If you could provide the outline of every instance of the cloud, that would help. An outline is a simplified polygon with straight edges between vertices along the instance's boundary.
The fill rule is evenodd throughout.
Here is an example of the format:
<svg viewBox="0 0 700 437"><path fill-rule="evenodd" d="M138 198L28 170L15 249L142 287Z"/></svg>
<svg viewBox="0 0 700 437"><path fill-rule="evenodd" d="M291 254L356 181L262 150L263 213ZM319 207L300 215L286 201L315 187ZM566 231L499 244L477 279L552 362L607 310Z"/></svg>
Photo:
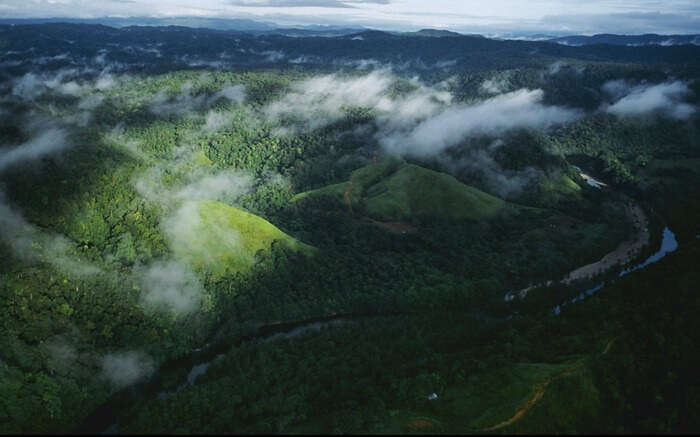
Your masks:
<svg viewBox="0 0 700 437"><path fill-rule="evenodd" d="M0 192L0 235L5 241L9 243L11 248L16 255L23 259L31 259L33 251L32 242L37 232L35 228L25 221L21 214L9 205L6 200L4 193Z"/></svg>
<svg viewBox="0 0 700 437"><path fill-rule="evenodd" d="M107 133L104 136L105 141L112 144L117 147L121 147L133 157L143 160L149 160L148 156L140 150L138 141L130 138L125 134L125 125L121 122Z"/></svg>
<svg viewBox="0 0 700 437"><path fill-rule="evenodd" d="M195 154L193 148L183 147L174 151L172 159L167 163L150 167L133 182L137 191L146 198L159 204L163 210L161 228L170 248L178 257L199 266L217 263L217 255L206 250L206 243L193 247L193 242L201 241L202 232L207 225L206 232L217 235L215 243L218 249L234 252L240 250L242 239L238 233L228 227L204 222L199 208L201 201L211 200L232 204L242 195L252 190L254 180L248 173L226 170L213 173L209 166L192 167ZM144 281L143 304L158 309L170 309L179 314L185 314L199 309L203 290L196 280L195 274L185 265L172 261L154 265L138 274ZM168 186L165 181L175 175L181 175L188 181L178 186Z"/></svg>
<svg viewBox="0 0 700 437"><path fill-rule="evenodd" d="M558 74L562 67L567 65L567 64L561 61L556 61L548 66L547 71L548 74L553 75Z"/></svg>
<svg viewBox="0 0 700 437"><path fill-rule="evenodd" d="M229 0L228 3L234 6L257 7L312 7L335 8L352 8L354 4L389 4L391 0Z"/></svg>
<svg viewBox="0 0 700 437"><path fill-rule="evenodd" d="M381 112L382 121L389 124L397 122L406 123L417 120L434 112L443 104L451 101L452 97L448 92L429 88L414 80L410 84L415 88L406 94L394 97L390 96L391 87L397 79L385 71L375 71L364 76L345 78L334 75L319 76L293 85L292 90L281 99L269 105L265 111L268 117L286 125L286 131L303 130L307 131L323 127L343 118L348 108L355 107L369 108Z"/></svg>
<svg viewBox="0 0 700 437"><path fill-rule="evenodd" d="M16 256L25 261L40 261L52 265L60 270L80 276L84 276L97 274L100 270L91 264L76 258L71 254L71 244L65 237L44 232L25 220L21 213L13 208L8 204L4 193L0 192L0 237L5 241Z"/></svg>
<svg viewBox="0 0 700 437"><path fill-rule="evenodd" d="M172 251L197 266L215 265L220 262L218 253L242 253L242 236L235 230L220 221L204 222L200 208L201 202L195 201L185 201L179 205L175 212L167 216L162 222L162 227L167 239L168 244ZM203 232L209 235L216 235L216 241L201 241ZM213 251L207 249L207 245L215 244L217 250Z"/></svg>
<svg viewBox="0 0 700 437"><path fill-rule="evenodd" d="M57 336L47 341L42 345L49 355L47 362L48 367L53 371L55 371L62 375L69 374L74 367L78 354L76 348L65 338L61 336Z"/></svg>
<svg viewBox="0 0 700 437"><path fill-rule="evenodd" d="M220 98L225 98L233 102L240 104L244 102L246 98L247 93L245 85L234 85L225 87L211 97L211 102L214 102Z"/></svg>
<svg viewBox="0 0 700 437"><path fill-rule="evenodd" d="M156 94L152 100L149 108L151 112L157 115L162 116L178 115L187 113L203 105L207 99L205 95L194 96L190 94L189 89L188 89L183 92L171 98L165 91L161 91Z"/></svg>
<svg viewBox="0 0 700 437"><path fill-rule="evenodd" d="M103 377L110 381L114 388L119 389L126 387L142 380L152 375L155 369L154 361L147 355L141 352L135 351L128 351L109 354L104 356L101 361Z"/></svg>
<svg viewBox="0 0 700 437"><path fill-rule="evenodd" d="M53 153L58 152L68 147L65 130L58 128L50 128L40 134L27 142L9 149L10 150L0 150L0 173L6 170L10 167L18 164L22 162L34 160Z"/></svg>
<svg viewBox="0 0 700 437"><path fill-rule="evenodd" d="M118 84L118 80L111 74L104 74L99 77L95 83L95 88L101 91L108 90L114 88Z"/></svg>
<svg viewBox="0 0 700 437"><path fill-rule="evenodd" d="M61 270L77 275L89 275L98 273L99 269L91 264L78 259L71 254L71 244L65 237L44 232L25 220L21 213L9 205L4 193L0 190L0 236L9 246L17 257L26 261L41 261L52 265ZM25 143L0 153L0 173L20 164L33 161L53 153L66 149L69 145L66 132L60 128L49 128L34 138ZM37 130L43 128L39 121L30 124L27 128Z"/></svg>
<svg viewBox="0 0 700 437"><path fill-rule="evenodd" d="M655 85L646 84L634 85L622 80L606 82L602 88L615 101L610 105L604 106L604 111L620 116L638 116L653 113L680 120L686 120L695 113L696 107L681 100L692 92L686 83L680 81L666 82Z"/></svg>
<svg viewBox="0 0 700 437"><path fill-rule="evenodd" d="M381 62L375 59L355 59L349 60L339 59L335 59L331 62L336 65L355 68L359 70L367 70L376 68L380 68L382 66ZM317 61L321 61L317 59Z"/></svg>
<svg viewBox="0 0 700 437"><path fill-rule="evenodd" d="M98 55L93 58L93 62L96 64L100 65L104 65L107 63L106 59L108 53L109 53L106 49L101 49Z"/></svg>
<svg viewBox="0 0 700 437"><path fill-rule="evenodd" d="M162 116L177 115L188 113L196 109L211 105L220 99L224 98L239 104L245 101L246 95L246 87L243 85L234 85L223 88L213 95L209 97L205 94L193 95L193 83L187 82L181 86L181 92L173 97L169 96L165 91L161 91L154 96L150 104L150 109L154 114Z"/></svg>
<svg viewBox="0 0 700 437"><path fill-rule="evenodd" d="M173 151L173 156L166 165L160 164L148 168L133 181L134 186L141 195L147 199L159 203L166 208L171 208L180 202L190 200L213 200L230 203L251 190L254 183L253 178L248 173L241 171L223 170L215 173L208 166L192 168L195 157L194 149L187 147L182 147ZM178 186L166 186L164 181L169 175L181 173L186 182ZM119 138L119 133L114 133L117 139Z"/></svg>
<svg viewBox="0 0 700 437"><path fill-rule="evenodd" d="M603 14L564 14L544 16L537 24L544 27L540 28L540 32L563 31L568 33L585 34L613 33L618 34L633 34L656 33L667 34L671 33L682 34L690 34L697 33L700 26L699 9L695 9L694 13L682 14L657 12L663 5L658 5L656 12L631 12Z"/></svg>
<svg viewBox="0 0 700 437"><path fill-rule="evenodd" d="M207 113L205 120L205 124L203 129L208 132L212 132L219 131L231 122L231 118L230 114L223 112L217 112L212 110Z"/></svg>
<svg viewBox="0 0 700 437"><path fill-rule="evenodd" d="M205 200L232 201L239 197L243 194L248 192L252 189L253 181L249 175L230 171L223 171L213 175L205 176L187 185L175 194L175 198L182 200Z"/></svg>
<svg viewBox="0 0 700 437"><path fill-rule="evenodd" d="M493 152L504 143L497 140L485 149L467 147L460 149L461 159L455 159L447 153L448 149L474 137L503 137L511 130L520 128L545 129L575 120L584 114L581 110L543 104L544 91L523 89L501 94L479 101L468 103L455 103L449 91L449 81L428 87L416 79L402 82L384 69L363 76L345 77L330 75L313 78L293 85L289 93L265 109L269 117L283 124L287 130L311 130L325 126L344 117L348 108L355 107L369 108L374 114L373 129L369 130L382 148L389 154L422 158L436 158L448 171L455 172L467 169L481 180L489 191L504 197L517 193L525 186L540 176L540 172L533 168L505 171L493 157ZM507 75L500 75L482 83L482 90L489 94L499 93L510 87Z"/></svg>
<svg viewBox="0 0 700 437"><path fill-rule="evenodd" d="M528 2L526 7L513 0L493 0L485 3L472 0L444 0L436 2L415 0L205 0L194 5L168 0L130 3L110 1L62 0L3 0L0 4L0 11L4 17L159 17L164 25L175 22L191 23L194 16L199 17L197 23L205 22L203 17L230 18L275 21L278 25L323 24L354 26L359 25L392 30L415 30L427 27L436 27L472 33L499 34L516 32L535 34L549 33L568 34L621 33L626 34L659 33L663 34L696 33L700 25L700 7L692 0L645 1L635 0L594 0L585 2L568 0L553 0Z"/></svg>
<svg viewBox="0 0 700 437"><path fill-rule="evenodd" d="M456 66L458 60L454 59L450 60L440 61L436 63L435 64L435 68L442 69L444 69L450 67Z"/></svg>
<svg viewBox="0 0 700 437"><path fill-rule="evenodd" d="M66 78L75 77L80 72L76 69L63 69L53 73L43 73L39 74L31 72L15 80L12 90L12 94L24 100L34 100L46 91L51 90L70 95L77 95L84 87L78 84L75 80L65 81Z"/></svg>
<svg viewBox="0 0 700 437"><path fill-rule="evenodd" d="M508 89L508 83L503 79L497 79L489 79L483 82L481 86L482 91L488 94L498 94L502 93Z"/></svg>
<svg viewBox="0 0 700 437"><path fill-rule="evenodd" d="M510 129L519 128L547 128L554 125L572 121L581 116L581 111L555 106L547 106L541 103L544 94L542 90L521 90L500 95L472 105L460 105L447 107L436 115L425 119L416 126L409 129L382 132L379 139L387 151L394 154L416 156L429 156L438 154L450 147L455 145L472 135L497 135Z"/></svg>
<svg viewBox="0 0 700 437"><path fill-rule="evenodd" d="M275 51L270 50L266 51L260 52L261 55L265 56L265 59L269 62L277 62L282 60L286 58L286 56L283 52L279 51Z"/></svg>
<svg viewBox="0 0 700 437"><path fill-rule="evenodd" d="M89 83L85 80L81 79L89 75L93 75L98 72L91 68L86 67L82 68L64 68L54 72L44 72L40 73L32 72L27 73L13 80L11 94L16 97L22 100L29 101L34 100L43 94L50 91L66 95L77 96L84 92L89 87ZM114 68L117 64L110 64L100 72L95 80L94 85L97 90L102 91L108 90L119 84L119 79L115 77L108 71Z"/></svg>
<svg viewBox="0 0 700 437"><path fill-rule="evenodd" d="M465 149L466 155L459 159L455 159L444 154L438 156L438 161L451 173L459 172L465 169L482 180L487 190L498 195L503 198L518 194L530 183L541 175L539 171L531 167L516 171L503 169L493 156L495 151L504 145L503 140L497 139L486 148L473 148Z"/></svg>
<svg viewBox="0 0 700 437"><path fill-rule="evenodd" d="M104 100L104 96L92 94L81 99L76 107L81 110L91 111L98 107Z"/></svg>
<svg viewBox="0 0 700 437"><path fill-rule="evenodd" d="M544 91L523 89L495 96L473 104L453 104L451 94L442 86L429 87L414 79L408 82L409 91L398 93L393 91L398 79L384 69L363 76L345 78L334 75L320 76L293 85L289 93L266 108L266 115L283 125L282 134L299 130L307 131L323 127L343 118L348 108L355 107L368 108L375 112L375 121L378 128L376 138L388 153L405 156L433 156L473 135L498 135L510 129L519 128L531 128L542 129L575 120L582 115L580 110L542 104ZM482 89L491 93L501 91L506 85L503 77L482 83Z"/></svg>
<svg viewBox="0 0 700 437"><path fill-rule="evenodd" d="M155 262L139 274L142 293L141 302L145 307L158 310L173 310L178 314L186 314L198 310L201 303L203 288L196 275L186 266L176 261Z"/></svg>

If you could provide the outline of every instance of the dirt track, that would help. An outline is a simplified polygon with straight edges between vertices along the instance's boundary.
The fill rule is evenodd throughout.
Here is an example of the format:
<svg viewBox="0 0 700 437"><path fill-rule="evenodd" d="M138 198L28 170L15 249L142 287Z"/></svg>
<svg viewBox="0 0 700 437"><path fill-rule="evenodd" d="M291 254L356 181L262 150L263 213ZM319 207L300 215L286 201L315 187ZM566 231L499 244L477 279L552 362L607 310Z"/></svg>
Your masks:
<svg viewBox="0 0 700 437"><path fill-rule="evenodd" d="M351 193L353 188L353 181L351 180L348 187L345 189L344 194L344 199L348 207L351 214L352 215L353 213L352 204L350 196Z"/></svg>
<svg viewBox="0 0 700 437"><path fill-rule="evenodd" d="M492 431L503 428L514 423L523 417L525 413L535 406L544 395L546 389L550 383L559 379L569 376L584 366L584 361L579 361L579 362L569 367L553 377L536 386L535 394L520 408L516 412L512 417L491 427L481 429L480 432ZM602 356L608 354L617 338L612 338L607 344L602 352Z"/></svg>
<svg viewBox="0 0 700 437"><path fill-rule="evenodd" d="M545 393L547 386L552 382L570 375L579 369L583 367L583 362L579 362L574 365L564 370L560 373L551 378L550 378L536 386L535 394L520 408L516 412L512 417L493 426L479 430L481 432L492 431L503 428L512 424L519 420L532 408L541 400Z"/></svg>
<svg viewBox="0 0 700 437"><path fill-rule="evenodd" d="M392 233L401 235L406 234L412 234L417 232L419 230L417 228L407 223L403 222L382 222L371 219L367 219L369 223L370 223L387 231Z"/></svg>

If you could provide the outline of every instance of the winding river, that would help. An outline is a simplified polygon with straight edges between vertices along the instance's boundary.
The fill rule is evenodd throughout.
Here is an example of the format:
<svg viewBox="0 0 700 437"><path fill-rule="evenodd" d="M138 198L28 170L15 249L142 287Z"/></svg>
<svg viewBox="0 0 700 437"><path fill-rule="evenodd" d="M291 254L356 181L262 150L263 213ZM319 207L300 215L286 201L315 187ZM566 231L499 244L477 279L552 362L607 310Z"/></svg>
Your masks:
<svg viewBox="0 0 700 437"><path fill-rule="evenodd" d="M272 324L260 327L255 333L243 337L234 342L195 349L188 357L165 364L161 369L170 369L190 366L190 370L180 384L173 391L164 390L160 381L160 371L155 374L151 381L130 387L112 396L109 401L97 408L83 423L77 432L82 433L119 434L119 425L117 419L117 411L145 396L152 396L162 400L194 383L201 376L205 374L213 363L224 358L227 349L241 343L251 341L260 341L267 342L285 338L293 338L309 332L318 332L327 327L349 324L360 318L378 317L396 314L352 314L338 315L297 322ZM608 254L597 262L578 268L559 281L565 285L577 280L598 275L621 263L627 262L649 242L648 221L642 209L636 205L629 205L630 218L637 231L633 239L621 243L616 250ZM657 262L679 247L674 233L667 226L663 231L660 249L643 262L620 271L619 277L625 276ZM562 307L579 302L603 289L607 285L612 285L615 281L602 282L553 308L554 314L560 315ZM544 283L531 286L522 290L506 293L505 301L511 301L517 297L524 298L530 290L542 286L552 285L555 281L551 280ZM509 320L513 315L503 318L492 317L483 313L475 313L473 317L486 322ZM608 185L585 174L579 169L582 176L593 187L600 189Z"/></svg>
<svg viewBox="0 0 700 437"><path fill-rule="evenodd" d="M144 397L154 397L160 399L165 399L196 382L197 378L205 374L213 363L224 358L226 350L239 344L252 341L267 342L297 337L308 332L320 332L323 328L349 324L363 318L367 318L398 315L400 313L382 314L356 314L343 314L295 322L276 323L259 327L255 333L241 337L234 341L222 343L193 350L191 354L183 358L165 363L148 381L132 385L112 395L109 400L98 407L87 417L75 432L79 434L98 434L108 435L119 434L118 412ZM173 390L165 390L162 386L162 374L173 369L186 368L190 366L190 370L179 385Z"/></svg>
<svg viewBox="0 0 700 437"><path fill-rule="evenodd" d="M637 265L628 268L620 272L618 277L622 277L634 272L642 269L654 263L659 261L669 253L676 251L679 246L675 234L667 227L663 230L661 246L660 249L649 257L643 262ZM603 289L607 285L614 285L615 279L608 282L604 281L591 288L584 291L572 299L554 307L553 312L557 315L559 315L563 306L581 301Z"/></svg>

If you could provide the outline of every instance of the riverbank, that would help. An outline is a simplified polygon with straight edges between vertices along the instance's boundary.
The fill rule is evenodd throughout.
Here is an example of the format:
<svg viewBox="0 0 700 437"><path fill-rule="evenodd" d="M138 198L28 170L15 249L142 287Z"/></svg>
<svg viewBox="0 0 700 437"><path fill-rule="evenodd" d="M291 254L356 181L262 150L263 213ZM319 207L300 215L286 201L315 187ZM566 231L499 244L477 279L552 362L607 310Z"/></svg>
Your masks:
<svg viewBox="0 0 700 437"><path fill-rule="evenodd" d="M579 280L588 279L595 277L604 273L617 266L626 264L633 260L650 241L649 222L647 217L640 205L628 204L628 217L635 230L634 236L628 240L621 242L614 251L610 252L597 261L580 267L568 273L565 277L558 281L553 280L549 280L543 283L533 285L523 289L506 293L504 300L508 303L518 297L523 300L531 290L545 286L550 286L557 282L567 285Z"/></svg>

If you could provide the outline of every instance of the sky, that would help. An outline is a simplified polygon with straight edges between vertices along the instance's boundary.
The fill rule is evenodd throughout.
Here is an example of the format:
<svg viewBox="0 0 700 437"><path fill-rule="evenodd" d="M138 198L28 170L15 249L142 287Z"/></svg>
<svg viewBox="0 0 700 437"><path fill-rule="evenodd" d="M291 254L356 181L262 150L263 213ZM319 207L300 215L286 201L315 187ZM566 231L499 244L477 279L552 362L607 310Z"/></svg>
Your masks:
<svg viewBox="0 0 700 437"><path fill-rule="evenodd" d="M299 25L318 24L359 26L390 30L415 30L423 28L436 28L489 35L529 33L595 34L600 33L637 34L645 33L678 34L700 33L700 0L433 0L199 0L195 2L183 0L0 0L0 18L37 18L60 17L83 18L118 17L177 17L184 16L251 19L285 25Z"/></svg>

